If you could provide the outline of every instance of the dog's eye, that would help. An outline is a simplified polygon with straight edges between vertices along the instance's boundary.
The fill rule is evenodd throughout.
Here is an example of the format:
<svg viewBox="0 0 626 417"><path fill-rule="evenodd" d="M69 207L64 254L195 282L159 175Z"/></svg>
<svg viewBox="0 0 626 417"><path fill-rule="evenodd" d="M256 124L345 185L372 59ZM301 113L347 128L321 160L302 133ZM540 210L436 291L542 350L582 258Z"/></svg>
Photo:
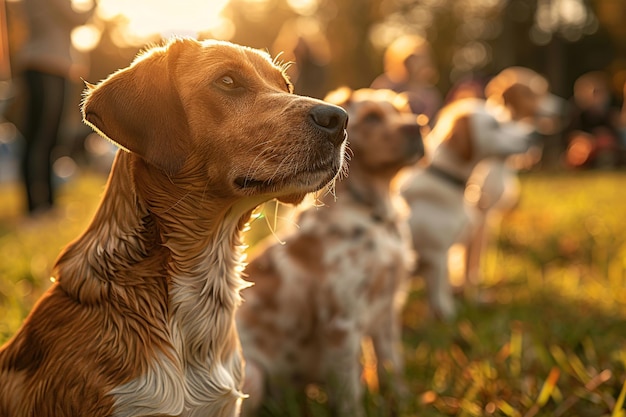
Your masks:
<svg viewBox="0 0 626 417"><path fill-rule="evenodd" d="M229 75L223 75L216 81L217 85L223 89L228 90L233 90L237 89L242 86L231 76Z"/></svg>
<svg viewBox="0 0 626 417"><path fill-rule="evenodd" d="M233 88L237 85L236 84L234 80L231 76L226 75L221 78L220 81L222 85L228 88Z"/></svg>

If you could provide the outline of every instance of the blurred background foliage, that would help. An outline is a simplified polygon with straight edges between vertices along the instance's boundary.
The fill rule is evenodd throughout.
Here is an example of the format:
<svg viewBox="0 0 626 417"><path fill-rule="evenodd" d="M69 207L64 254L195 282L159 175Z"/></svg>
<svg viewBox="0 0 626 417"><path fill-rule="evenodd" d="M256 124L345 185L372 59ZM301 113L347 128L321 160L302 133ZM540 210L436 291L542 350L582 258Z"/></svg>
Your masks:
<svg viewBox="0 0 626 417"><path fill-rule="evenodd" d="M429 78L443 97L459 82L471 78L484 82L505 68L515 65L530 68L547 78L552 93L566 100L572 98L575 79L591 71L602 71L607 77L613 107L622 105L626 71L626 3L622 0L181 0L71 0L76 9L97 7L91 21L73 31L73 42L86 59L82 79L95 83L117 69L127 66L142 48L175 35L223 39L266 50L285 61L296 61L289 73L296 82L296 93L321 98L329 91L340 86L355 88L368 87L383 71L384 50L401 35L414 34L425 38L431 46L432 73ZM19 0L0 0L7 8L6 39L10 56L16 55L29 34ZM81 80L76 80L63 127L71 147L90 132L81 122L78 108L83 87ZM21 97L16 94L5 116L19 127L22 118ZM19 82L19 72L15 67L13 73Z"/></svg>
<svg viewBox="0 0 626 417"><path fill-rule="evenodd" d="M328 68L327 77L321 81L317 95L343 84L356 88L368 86L381 71L384 48L400 35L411 33L423 36L431 43L438 72L437 85L444 93L457 80L470 72L490 76L511 65L526 66L546 76L554 93L562 97L571 97L573 81L584 72L601 69L610 73L615 95L621 100L626 72L626 3L622 0L224 0L146 1L98 0L98 10L91 23L77 32L76 43L90 56L90 71L84 77L93 82L126 65L144 44L175 34L224 39L268 50L274 55L281 51L290 56L299 37L308 40L311 59L317 64ZM25 25L20 17L20 0L7 0L10 50L18 50L26 35ZM74 0L79 6L92 0Z"/></svg>

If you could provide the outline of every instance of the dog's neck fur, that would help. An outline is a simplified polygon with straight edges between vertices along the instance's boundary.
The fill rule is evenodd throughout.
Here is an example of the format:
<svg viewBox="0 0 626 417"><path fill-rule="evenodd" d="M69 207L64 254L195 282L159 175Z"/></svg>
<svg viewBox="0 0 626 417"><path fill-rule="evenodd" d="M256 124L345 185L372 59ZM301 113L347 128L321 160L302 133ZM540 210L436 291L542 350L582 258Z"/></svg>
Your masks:
<svg viewBox="0 0 626 417"><path fill-rule="evenodd" d="M335 184L337 199L349 199L362 206L370 208L375 220L387 222L388 221L395 222L397 213L393 200L392 181L394 175L384 176L371 173L355 164L353 164L347 177ZM328 200L333 196L325 198Z"/></svg>
<svg viewBox="0 0 626 417"><path fill-rule="evenodd" d="M454 150L448 149L448 147L442 144L438 147L433 156L430 165L434 166L460 181L467 182L474 168L480 160L474 158L468 160L461 158Z"/></svg>
<svg viewBox="0 0 626 417"><path fill-rule="evenodd" d="M82 235L66 247L59 257L55 266L54 275L59 285L67 294L83 305L97 305L103 302L116 302L109 298L109 290L124 292L128 294L136 289L135 285L158 281L141 275L140 270L146 270L145 262L165 256L161 246L153 244L158 241L156 225L144 202L139 200L131 179L122 177L122 169L116 169L121 164L129 166L133 163L129 157L118 156L114 164L107 185L107 189L99 207L90 225ZM152 265L159 271L156 275L164 275L164 264L152 261ZM166 281L160 286L167 286Z"/></svg>
<svg viewBox="0 0 626 417"><path fill-rule="evenodd" d="M216 407L225 406L219 399L231 398L233 408L241 394L239 390L241 375L234 318L236 308L240 301L239 291L247 285L240 277L242 267L242 249L240 234L258 201L248 201L237 203L235 199L206 194L204 185L192 188L192 181L178 184L130 153L118 152L103 201L87 231L62 254L56 266L59 285L79 302L89 304L116 303L108 296L110 289L115 289L123 300L131 299L137 294L145 299L133 302L139 317L153 317L155 310L161 312L158 322L147 321L150 331L162 332L162 352L148 352L154 356L174 353L174 367L185 373L187 408L192 397L207 397ZM159 288L146 297L144 287L149 285ZM118 415L134 415L131 405ZM223 380L208 381L209 368L212 375ZM127 170L116 169L117 164L127 165ZM123 172L132 172L132 178L123 177ZM117 271L107 276L104 271ZM184 177L194 176L187 172Z"/></svg>

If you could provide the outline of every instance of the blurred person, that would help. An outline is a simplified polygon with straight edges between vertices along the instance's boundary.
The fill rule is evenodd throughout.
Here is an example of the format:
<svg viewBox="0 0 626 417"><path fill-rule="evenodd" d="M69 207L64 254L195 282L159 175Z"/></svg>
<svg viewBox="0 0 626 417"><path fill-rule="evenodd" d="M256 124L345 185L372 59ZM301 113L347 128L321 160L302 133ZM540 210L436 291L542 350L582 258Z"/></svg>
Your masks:
<svg viewBox="0 0 626 417"><path fill-rule="evenodd" d="M319 54L316 50L317 47L314 42L309 41L305 37L299 36L293 52L295 56L296 67L298 71L295 81L294 90L303 95L318 98L322 98L325 93L328 74L327 64L326 60L320 58Z"/></svg>
<svg viewBox="0 0 626 417"><path fill-rule="evenodd" d="M486 82L482 77L473 74L469 74L458 79L451 87L448 91L445 97L444 103L448 104L457 100L468 98L472 98L485 99L484 89Z"/></svg>
<svg viewBox="0 0 626 417"><path fill-rule="evenodd" d="M12 180L17 172L16 165L17 133L14 125L5 119L5 112L11 100L12 95L11 70L9 51L6 5L4 0L0 0L0 182Z"/></svg>
<svg viewBox="0 0 626 417"><path fill-rule="evenodd" d="M619 132L619 142L620 156L619 160L621 165L626 165L626 82L623 86L622 103L621 108L619 116L618 126Z"/></svg>
<svg viewBox="0 0 626 417"><path fill-rule="evenodd" d="M388 46L384 55L384 72L371 82L371 88L378 89L389 89L399 93L404 92L408 95L410 107L413 113L427 115L430 126L441 106L443 101L442 95L435 85L438 78L438 71L433 60L430 44L422 37L415 35L406 35L397 39Z"/></svg>
<svg viewBox="0 0 626 417"><path fill-rule="evenodd" d="M4 91L6 88L6 82L10 81L11 77L11 73L8 44L9 44L5 0L0 0L0 99L4 99Z"/></svg>
<svg viewBox="0 0 626 417"><path fill-rule="evenodd" d="M618 110L612 106L612 99L606 74L601 71L592 71L582 75L575 81L569 123L566 129L567 152L566 161L569 166L576 167L614 167L618 161L619 138L617 122L618 118Z"/></svg>
<svg viewBox="0 0 626 417"><path fill-rule="evenodd" d="M57 144L66 95L71 81L76 79L87 70L78 60L78 52L73 47L71 41L71 33L74 28L83 24L90 18L93 9L86 11L78 11L73 8L71 0L22 0L23 10L29 33L29 37L17 55L17 66L21 73L26 101L24 132L25 147L22 159L22 173L26 191L28 214L33 215L43 213L53 208L55 201L55 193L52 171L52 152Z"/></svg>
<svg viewBox="0 0 626 417"><path fill-rule="evenodd" d="M274 52L282 62L290 63L287 72L294 85L295 93L320 99L328 92L328 67L330 60L330 46L318 23L307 19L295 19L284 24L272 48Z"/></svg>

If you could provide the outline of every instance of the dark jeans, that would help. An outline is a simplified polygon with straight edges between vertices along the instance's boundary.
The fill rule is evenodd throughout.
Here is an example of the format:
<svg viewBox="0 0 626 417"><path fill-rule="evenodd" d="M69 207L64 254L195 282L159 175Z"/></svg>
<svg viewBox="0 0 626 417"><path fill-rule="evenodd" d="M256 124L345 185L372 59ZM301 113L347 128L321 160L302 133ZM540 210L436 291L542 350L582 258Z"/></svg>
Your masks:
<svg viewBox="0 0 626 417"><path fill-rule="evenodd" d="M46 210L53 206L55 193L52 175L52 165L51 154L57 144L60 125L64 104L67 79L60 76L43 73L35 70L28 70L23 73L27 92L26 122L24 127L25 147L22 162L22 174L26 189L29 213Z"/></svg>

